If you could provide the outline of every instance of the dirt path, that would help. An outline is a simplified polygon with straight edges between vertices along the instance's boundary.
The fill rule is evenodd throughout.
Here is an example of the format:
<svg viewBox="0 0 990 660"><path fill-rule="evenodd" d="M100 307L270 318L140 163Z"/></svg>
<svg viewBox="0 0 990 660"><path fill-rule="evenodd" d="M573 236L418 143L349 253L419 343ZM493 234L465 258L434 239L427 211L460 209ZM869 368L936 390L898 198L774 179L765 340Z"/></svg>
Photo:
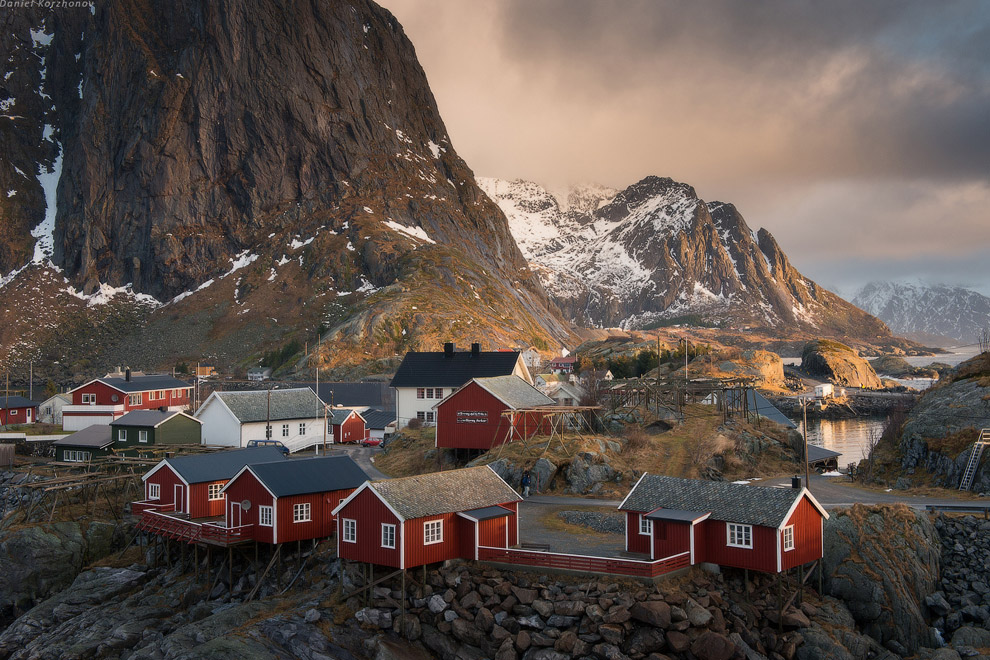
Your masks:
<svg viewBox="0 0 990 660"><path fill-rule="evenodd" d="M591 506L613 511L615 506L603 507L601 501L578 498L559 498L570 502L551 504L538 500L557 499L540 496L539 498L533 497L520 503L519 510L519 538L521 543L548 544L552 552L594 556L616 557L625 550L625 540L623 534L609 534L591 531L582 534L563 529L556 529L546 524L545 519L549 516L555 516L559 511L573 510L576 502L582 509Z"/></svg>

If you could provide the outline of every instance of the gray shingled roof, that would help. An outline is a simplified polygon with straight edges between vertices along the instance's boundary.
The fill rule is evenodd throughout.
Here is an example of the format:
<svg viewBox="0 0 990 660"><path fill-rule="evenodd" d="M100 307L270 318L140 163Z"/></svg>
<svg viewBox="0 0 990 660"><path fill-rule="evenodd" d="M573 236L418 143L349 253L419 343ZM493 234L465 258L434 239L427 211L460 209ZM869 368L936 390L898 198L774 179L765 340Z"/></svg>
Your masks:
<svg viewBox="0 0 990 660"><path fill-rule="evenodd" d="M245 465L286 460L280 449L273 447L260 447L221 451L207 454L197 454L165 459L165 462L189 484L217 481L233 478Z"/></svg>
<svg viewBox="0 0 990 660"><path fill-rule="evenodd" d="M100 424L94 424L68 436L59 439L52 443L56 446L104 448L113 444L112 431L110 425Z"/></svg>
<svg viewBox="0 0 990 660"><path fill-rule="evenodd" d="M812 463L837 457L842 455L841 452L838 452L821 447L809 444L807 448L808 452L808 460Z"/></svg>
<svg viewBox="0 0 990 660"><path fill-rule="evenodd" d="M116 426L155 427L174 416L182 414L178 411L142 410L136 410L130 412L115 420L110 424Z"/></svg>
<svg viewBox="0 0 990 660"><path fill-rule="evenodd" d="M661 507L673 509L711 513L711 519L777 528L802 490L789 488L783 489L742 485L725 482L713 482L646 474L630 493L621 508L625 510L649 512Z"/></svg>
<svg viewBox="0 0 990 660"><path fill-rule="evenodd" d="M368 475L347 455L288 460L280 462L251 465L250 470L276 497L281 497L356 488L369 479Z"/></svg>
<svg viewBox="0 0 990 660"><path fill-rule="evenodd" d="M34 407L38 406L38 403L19 395L4 396L0 393L0 409L8 409Z"/></svg>
<svg viewBox="0 0 990 660"><path fill-rule="evenodd" d="M361 413L366 421L366 428L371 429L385 429L388 425L393 424L396 420L395 409L386 410L382 409L371 408Z"/></svg>
<svg viewBox="0 0 990 660"><path fill-rule="evenodd" d="M392 508L407 520L438 514L460 512L492 506L522 499L516 492L487 466L481 466L426 474L374 482L370 484Z"/></svg>
<svg viewBox="0 0 990 660"><path fill-rule="evenodd" d="M270 390L270 418L269 415L269 390L228 392L216 392L215 395L223 401L241 423L264 421L268 419L276 421L319 418L323 417L323 405L313 391L308 388L295 388L283 390Z"/></svg>
<svg viewBox="0 0 990 660"><path fill-rule="evenodd" d="M354 410L347 408L342 408L340 409L329 409L331 424L336 425L342 424ZM364 418L362 414L358 413L362 418Z"/></svg>
<svg viewBox="0 0 990 660"><path fill-rule="evenodd" d="M520 377L514 375L483 378L476 378L472 380L513 409L522 409L556 404L556 402L530 385Z"/></svg>

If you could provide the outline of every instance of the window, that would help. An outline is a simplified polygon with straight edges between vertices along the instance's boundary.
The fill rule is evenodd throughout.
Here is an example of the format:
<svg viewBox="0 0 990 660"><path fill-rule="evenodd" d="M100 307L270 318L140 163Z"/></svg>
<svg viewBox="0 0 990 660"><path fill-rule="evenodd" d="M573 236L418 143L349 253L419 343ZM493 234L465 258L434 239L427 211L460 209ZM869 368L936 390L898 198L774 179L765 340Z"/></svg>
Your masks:
<svg viewBox="0 0 990 660"><path fill-rule="evenodd" d="M424 522L424 544L433 544L443 542L443 521L441 520Z"/></svg>
<svg viewBox="0 0 990 660"><path fill-rule="evenodd" d="M161 489L160 484L150 483L148 486L148 499L160 499L160 491Z"/></svg>
<svg viewBox="0 0 990 660"><path fill-rule="evenodd" d="M265 435L266 439L271 439L272 437L272 426L270 425L266 425Z"/></svg>
<svg viewBox="0 0 990 660"><path fill-rule="evenodd" d="M393 524L384 524L381 525L382 533L381 547L393 549L395 548L395 534L396 526Z"/></svg>
<svg viewBox="0 0 990 660"><path fill-rule="evenodd" d="M158 397L157 395L158 400L162 400L165 399L165 390L158 391Z"/></svg>
<svg viewBox="0 0 990 660"><path fill-rule="evenodd" d="M143 403L143 399L142 394L138 393L139 394L132 394L128 396L129 405L134 406L140 405Z"/></svg>
<svg viewBox="0 0 990 660"><path fill-rule="evenodd" d="M434 391L436 400L437 399L442 399L443 397L443 388L436 388Z"/></svg>
<svg viewBox="0 0 990 660"><path fill-rule="evenodd" d="M431 423L435 421L435 413L432 411L427 411L426 414L426 421Z"/></svg>
<svg viewBox="0 0 990 660"><path fill-rule="evenodd" d="M260 506L258 511L259 515L259 525L271 527L273 524L273 506Z"/></svg>
<svg viewBox="0 0 990 660"><path fill-rule="evenodd" d="M282 437L289 437L289 424L283 424L282 427Z"/></svg>
<svg viewBox="0 0 990 660"><path fill-rule="evenodd" d="M299 426L299 435L301 436L305 436L306 434L306 423L300 423Z"/></svg>
<svg viewBox="0 0 990 660"><path fill-rule="evenodd" d="M310 512L310 503L305 503L293 504L293 523L306 522L311 521Z"/></svg>
<svg viewBox="0 0 990 660"><path fill-rule="evenodd" d="M148 431L144 430L140 430L139 433L139 442L143 443L147 443L148 441Z"/></svg>
<svg viewBox="0 0 990 660"><path fill-rule="evenodd" d="M434 389L432 388L427 388L426 391L426 398L430 399L434 398Z"/></svg>
<svg viewBox="0 0 990 660"><path fill-rule="evenodd" d="M221 490L224 484L218 483L209 484L208 489L208 499L212 501L223 499L223 495L221 495Z"/></svg>
<svg viewBox="0 0 990 660"><path fill-rule="evenodd" d="M739 524L727 523L727 545L731 547L749 548L753 548L752 535L752 526Z"/></svg>
<svg viewBox="0 0 990 660"><path fill-rule="evenodd" d="M425 411L418 411L417 414L417 418L421 421L426 421L426 415Z"/></svg>
<svg viewBox="0 0 990 660"><path fill-rule="evenodd" d="M180 398L182 395L183 390L179 389L174 389L171 395L175 398Z"/></svg>
<svg viewBox="0 0 990 660"><path fill-rule="evenodd" d="M125 429L119 429L118 432L118 441L122 442L126 442L127 438L127 434Z"/></svg>
<svg viewBox="0 0 990 660"><path fill-rule="evenodd" d="M647 519L645 515L641 513L640 518L640 529L639 533L642 535L650 535L653 530L653 524L651 520Z"/></svg>
<svg viewBox="0 0 990 660"><path fill-rule="evenodd" d="M783 528L783 551L789 551L794 550L795 546L794 541L794 529L793 525L790 525Z"/></svg>
<svg viewBox="0 0 990 660"><path fill-rule="evenodd" d="M85 462L89 461L91 457L91 453L89 452L78 450L65 450L63 454L65 462Z"/></svg>
<svg viewBox="0 0 990 660"><path fill-rule="evenodd" d="M96 393L83 393L81 396L81 400L82 404L96 404Z"/></svg>
<svg viewBox="0 0 990 660"><path fill-rule="evenodd" d="M345 542L356 543L356 520L352 519L342 519L343 523L343 529L342 540Z"/></svg>
<svg viewBox="0 0 990 660"><path fill-rule="evenodd" d="M421 399L425 398L425 389L423 388L417 388L416 393L417 399Z"/></svg>

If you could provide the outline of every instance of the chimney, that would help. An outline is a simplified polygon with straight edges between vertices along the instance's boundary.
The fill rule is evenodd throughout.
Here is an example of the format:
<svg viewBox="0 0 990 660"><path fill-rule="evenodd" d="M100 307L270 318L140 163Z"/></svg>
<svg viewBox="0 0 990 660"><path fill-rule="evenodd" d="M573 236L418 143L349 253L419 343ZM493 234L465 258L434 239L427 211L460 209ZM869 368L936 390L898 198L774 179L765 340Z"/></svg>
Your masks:
<svg viewBox="0 0 990 660"><path fill-rule="evenodd" d="M477 357L480 353L480 343L472 343L471 346L471 354L473 357Z"/></svg>
<svg viewBox="0 0 990 660"><path fill-rule="evenodd" d="M445 358L452 358L454 353L454 342L445 342L444 345L444 354Z"/></svg>
<svg viewBox="0 0 990 660"><path fill-rule="evenodd" d="M802 481L800 476L796 476L792 477L792 488L797 489L803 488L802 487Z"/></svg>
<svg viewBox="0 0 990 660"><path fill-rule="evenodd" d="M125 381L130 382L131 380L131 371L129 367L128 367L125 372Z"/></svg>

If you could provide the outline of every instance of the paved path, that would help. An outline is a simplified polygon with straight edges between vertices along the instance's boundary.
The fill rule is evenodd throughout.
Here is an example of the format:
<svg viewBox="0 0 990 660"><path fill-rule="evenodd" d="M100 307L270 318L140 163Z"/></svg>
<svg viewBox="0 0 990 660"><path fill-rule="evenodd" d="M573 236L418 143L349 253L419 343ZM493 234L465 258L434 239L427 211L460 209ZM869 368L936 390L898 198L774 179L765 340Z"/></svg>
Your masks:
<svg viewBox="0 0 990 660"><path fill-rule="evenodd" d="M362 468L371 480L388 479L389 477L375 467L371 460L372 456L378 454L381 450L375 447L363 447L358 444L334 444L330 446L330 455L334 455L347 454ZM299 452L299 457L308 457L312 455L310 452Z"/></svg>

